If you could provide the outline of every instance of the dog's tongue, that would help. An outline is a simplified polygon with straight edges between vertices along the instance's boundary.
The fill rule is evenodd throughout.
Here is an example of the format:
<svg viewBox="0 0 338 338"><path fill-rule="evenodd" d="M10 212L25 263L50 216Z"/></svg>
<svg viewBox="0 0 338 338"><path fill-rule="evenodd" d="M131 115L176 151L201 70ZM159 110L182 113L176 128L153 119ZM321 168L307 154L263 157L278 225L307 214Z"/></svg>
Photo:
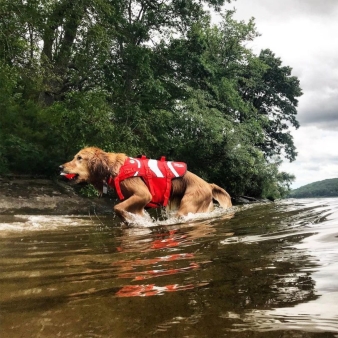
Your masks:
<svg viewBox="0 0 338 338"><path fill-rule="evenodd" d="M70 180L74 178L76 175L77 174L67 174L63 175L63 176Z"/></svg>

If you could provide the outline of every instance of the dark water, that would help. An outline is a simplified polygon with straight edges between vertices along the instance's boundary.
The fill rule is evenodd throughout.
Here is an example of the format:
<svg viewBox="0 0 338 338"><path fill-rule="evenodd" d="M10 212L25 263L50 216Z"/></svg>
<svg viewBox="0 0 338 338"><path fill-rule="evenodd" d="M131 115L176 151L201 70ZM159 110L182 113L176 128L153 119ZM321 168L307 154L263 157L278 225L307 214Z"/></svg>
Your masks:
<svg viewBox="0 0 338 338"><path fill-rule="evenodd" d="M111 217L0 216L0 327L1 337L218 337L338 337L338 199L311 199L307 200L292 200L240 209L231 215L216 211L204 219L191 218L177 225L173 220L152 223L147 221L130 228L122 228L118 220Z"/></svg>

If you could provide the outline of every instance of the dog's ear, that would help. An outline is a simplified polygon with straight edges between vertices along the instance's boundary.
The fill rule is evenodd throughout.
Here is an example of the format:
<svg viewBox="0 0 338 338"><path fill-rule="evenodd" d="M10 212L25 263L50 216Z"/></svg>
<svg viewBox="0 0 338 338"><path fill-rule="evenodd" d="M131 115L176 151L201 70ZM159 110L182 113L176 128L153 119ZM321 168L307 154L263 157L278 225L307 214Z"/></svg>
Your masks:
<svg viewBox="0 0 338 338"><path fill-rule="evenodd" d="M109 173L114 177L116 177L118 175L119 171L125 160L125 156L124 154L108 153L107 154L107 162L109 169Z"/></svg>
<svg viewBox="0 0 338 338"><path fill-rule="evenodd" d="M92 176L96 178L102 179L109 175L109 166L107 160L107 159L104 153L95 153L88 161L88 166L91 176Z"/></svg>

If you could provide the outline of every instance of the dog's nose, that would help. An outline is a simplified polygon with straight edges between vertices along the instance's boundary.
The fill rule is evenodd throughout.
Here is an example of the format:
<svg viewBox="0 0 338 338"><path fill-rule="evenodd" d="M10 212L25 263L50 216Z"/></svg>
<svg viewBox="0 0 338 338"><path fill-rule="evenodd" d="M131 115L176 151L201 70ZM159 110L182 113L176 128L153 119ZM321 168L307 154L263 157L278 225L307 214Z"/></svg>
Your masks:
<svg viewBox="0 0 338 338"><path fill-rule="evenodd" d="M59 166L60 171L62 171L64 168L64 166L62 165Z"/></svg>

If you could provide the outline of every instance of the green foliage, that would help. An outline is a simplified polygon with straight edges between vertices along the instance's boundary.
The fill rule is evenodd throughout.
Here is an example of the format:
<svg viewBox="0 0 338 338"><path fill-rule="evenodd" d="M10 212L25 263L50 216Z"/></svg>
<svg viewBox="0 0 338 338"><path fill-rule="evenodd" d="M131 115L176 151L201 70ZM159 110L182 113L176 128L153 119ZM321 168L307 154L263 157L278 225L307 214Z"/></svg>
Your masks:
<svg viewBox="0 0 338 338"><path fill-rule="evenodd" d="M276 58L274 52L268 50L262 50L257 60L250 59L254 64L250 64L250 68L249 76L254 75L255 79L254 83L247 80L244 74L241 82L241 90L244 99L251 103L257 114L264 122L262 126L265 136L263 142L257 144L267 157L271 157L275 155L280 155L283 150L290 161L295 160L297 154L291 134L288 131L290 125L298 129L299 124L296 118L298 101L296 98L302 95L298 79L291 75L291 68L283 66L280 58ZM252 66L255 72L256 73L252 74Z"/></svg>
<svg viewBox="0 0 338 338"><path fill-rule="evenodd" d="M85 186L80 188L79 191L79 192L82 196L90 198L97 197L99 196L99 192L90 184L89 184Z"/></svg>
<svg viewBox="0 0 338 338"><path fill-rule="evenodd" d="M294 160L297 154L288 126L299 127L296 117L297 98L302 94L298 80L270 50L264 50L257 56L245 46L258 35L253 19L247 23L234 20L232 11L223 12L223 22L216 26L210 25L209 7L219 11L225 0L198 0L157 2L138 0L127 1L87 0L34 1L0 0L0 155L1 159L0 172L35 173L52 174L59 164L70 158L81 146L94 145L109 151L124 152L132 156L144 153L154 158L164 154L169 158L187 162L190 170L224 187L233 195L249 195L274 199L285 196L293 176L278 171L280 163L279 156L283 154L290 160Z"/></svg>
<svg viewBox="0 0 338 338"><path fill-rule="evenodd" d="M0 132L0 150L1 158L0 173L9 171L31 173L35 171L41 172L40 164L46 159L43 153L43 134L40 130L41 126L36 118L39 110L38 106L32 101L28 99L23 102L23 89L21 83L21 79L18 72L15 68L0 62L0 123L1 127Z"/></svg>
<svg viewBox="0 0 338 338"><path fill-rule="evenodd" d="M333 178L335 179L328 179L308 184L297 189L292 190L288 195L288 197L295 198L302 198L325 197L337 197L338 195L338 178Z"/></svg>

